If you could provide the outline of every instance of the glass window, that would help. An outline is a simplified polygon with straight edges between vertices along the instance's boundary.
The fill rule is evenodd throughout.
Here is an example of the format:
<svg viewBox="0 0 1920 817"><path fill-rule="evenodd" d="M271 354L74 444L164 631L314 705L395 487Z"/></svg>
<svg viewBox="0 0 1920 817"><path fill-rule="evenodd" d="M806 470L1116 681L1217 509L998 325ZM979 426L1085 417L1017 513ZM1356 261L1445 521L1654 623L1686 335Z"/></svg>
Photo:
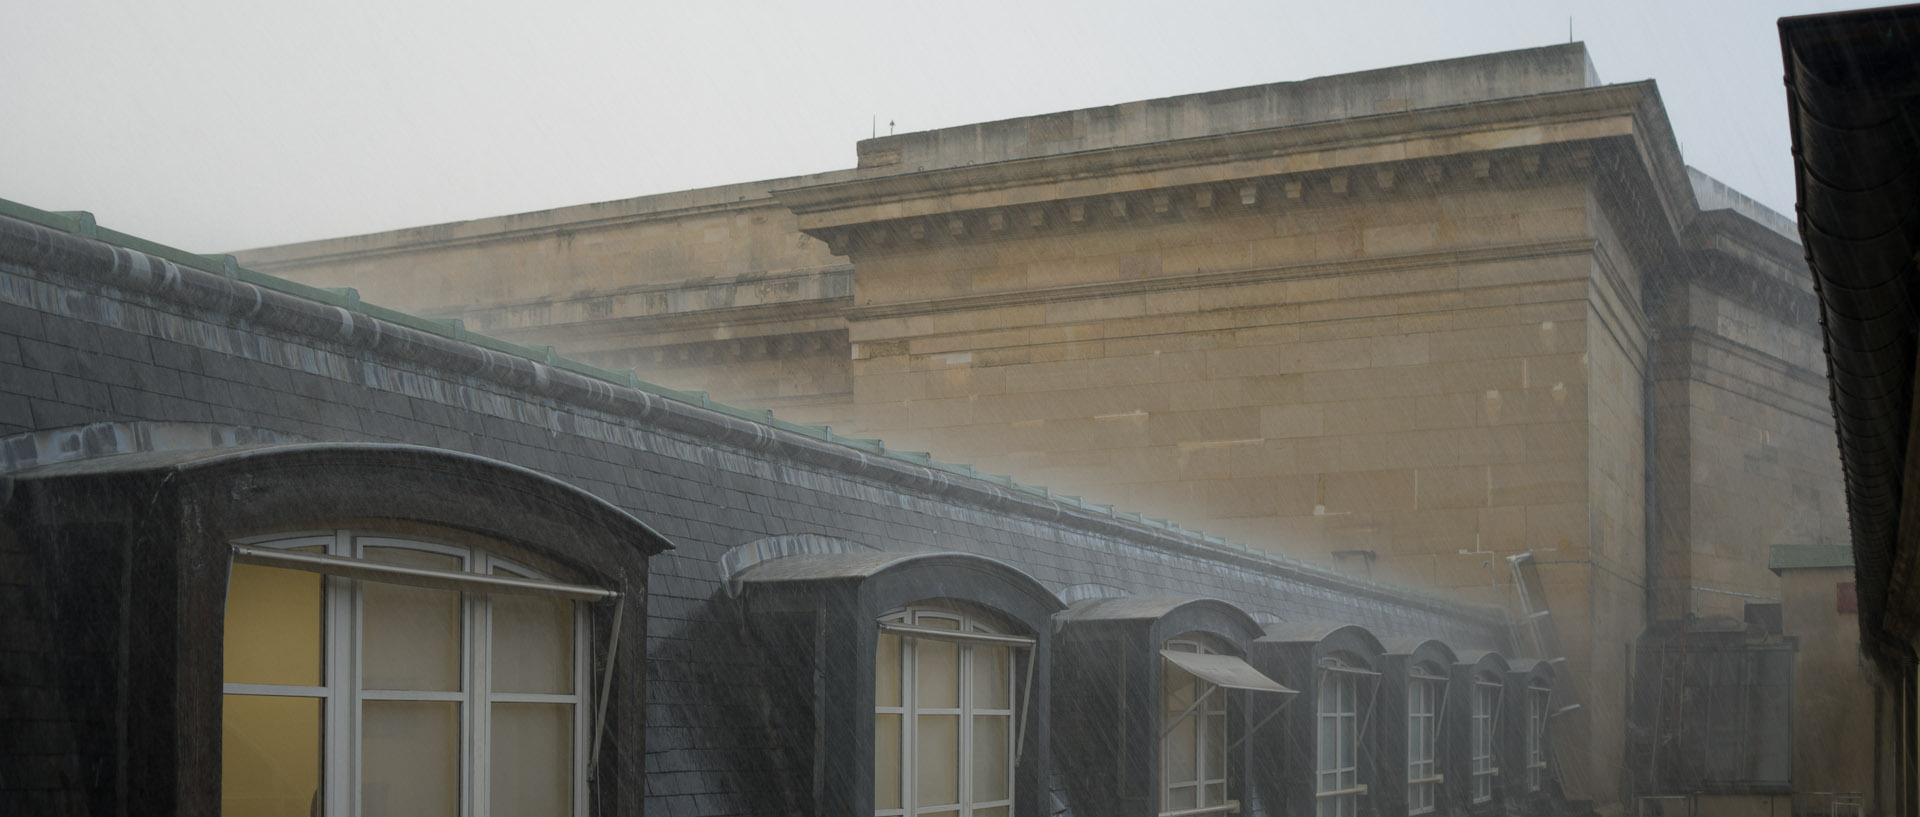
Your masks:
<svg viewBox="0 0 1920 817"><path fill-rule="evenodd" d="M1228 699L1225 691L1162 659L1162 731L1167 732L1161 747L1162 811L1177 811L1223 805L1226 801L1228 772L1226 759ZM1169 640L1163 648L1172 651L1216 655L1225 651L1208 641L1189 636Z"/></svg>
<svg viewBox="0 0 1920 817"><path fill-rule="evenodd" d="M1438 704L1442 688L1437 669L1421 666L1411 674L1407 688L1407 707L1408 807L1410 815L1435 811L1440 776L1437 770Z"/></svg>
<svg viewBox="0 0 1920 817"><path fill-rule="evenodd" d="M934 815L938 817L1005 817L1012 811L1015 728L1014 646L884 631L878 636L875 676L875 744L874 775L876 815ZM896 610L880 620L912 628L967 634L993 634L1000 630L974 614L929 605Z"/></svg>
<svg viewBox="0 0 1920 817"><path fill-rule="evenodd" d="M1473 686L1471 745L1472 798L1474 802L1489 802L1493 795L1493 782L1498 773L1494 759L1496 733L1495 728L1501 685L1497 680L1482 676L1475 679Z"/></svg>
<svg viewBox="0 0 1920 817"><path fill-rule="evenodd" d="M232 567L225 618L222 813L266 817L414 815L584 815L585 766L582 737L586 730L585 610L575 602L537 597L409 586L237 563ZM439 571L539 577L494 555L469 547L336 531L248 543Z"/></svg>
<svg viewBox="0 0 1920 817"><path fill-rule="evenodd" d="M1357 759L1358 723L1357 689L1361 675L1339 659L1329 659L1319 670L1316 782L1317 817L1356 817L1360 788Z"/></svg>

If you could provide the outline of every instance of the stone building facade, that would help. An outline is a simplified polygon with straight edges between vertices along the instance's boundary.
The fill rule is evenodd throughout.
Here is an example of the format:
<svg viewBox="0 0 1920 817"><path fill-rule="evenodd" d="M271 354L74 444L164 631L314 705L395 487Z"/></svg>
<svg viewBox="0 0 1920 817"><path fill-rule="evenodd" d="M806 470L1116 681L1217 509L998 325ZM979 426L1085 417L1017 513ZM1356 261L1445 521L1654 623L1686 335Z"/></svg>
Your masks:
<svg viewBox="0 0 1920 817"><path fill-rule="evenodd" d="M1626 656L1649 623L1741 613L1780 597L1766 545L1845 541L1846 514L1812 293L1791 222L1684 165L1654 83L1601 84L1581 44L1522 51L863 140L851 170L244 252L247 265L315 285L355 287L361 296L717 397L1149 514L1287 556L1480 604L1514 605L1512 556L1527 553L1583 705L1568 715L1569 790L1601 804L1619 804L1633 789L1622 759L1636 751Z"/></svg>
<svg viewBox="0 0 1920 817"><path fill-rule="evenodd" d="M730 815L887 813L899 797L969 815L1299 813L1281 804L1311 797L1346 815L1372 798L1415 797L1466 815L1551 814L1564 807L1546 742L1556 670L1512 647L1501 612L1341 574L1011 481L697 398L582 364L100 228L85 214L54 214L0 201L0 633L0 811L10 814L270 814L475 813ZM1431 704L1447 689L1489 689L1480 704L1382 715L1413 686ZM1386 749L1411 746L1452 772L1413 777ZM1316 728L1346 751L1315 757ZM1323 766L1353 785L1315 790Z"/></svg>

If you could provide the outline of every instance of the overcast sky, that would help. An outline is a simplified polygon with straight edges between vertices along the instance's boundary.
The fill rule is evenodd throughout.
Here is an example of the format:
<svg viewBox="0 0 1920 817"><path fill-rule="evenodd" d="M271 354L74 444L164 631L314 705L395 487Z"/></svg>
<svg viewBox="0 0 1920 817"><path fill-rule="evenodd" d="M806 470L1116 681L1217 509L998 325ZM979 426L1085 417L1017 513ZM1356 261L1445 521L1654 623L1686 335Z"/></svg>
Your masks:
<svg viewBox="0 0 1920 817"><path fill-rule="evenodd" d="M253 0L15 0L0 14L0 196L48 210L91 209L105 226L194 251L211 252L405 227L850 167L856 141L894 121L902 132L1564 42L1585 40L1603 82L1656 79L1688 162L1785 213L1794 201L1776 18L1849 6L1816 2L1196 2L1164 6L1105 2L620 3L391 0L294 3Z"/></svg>

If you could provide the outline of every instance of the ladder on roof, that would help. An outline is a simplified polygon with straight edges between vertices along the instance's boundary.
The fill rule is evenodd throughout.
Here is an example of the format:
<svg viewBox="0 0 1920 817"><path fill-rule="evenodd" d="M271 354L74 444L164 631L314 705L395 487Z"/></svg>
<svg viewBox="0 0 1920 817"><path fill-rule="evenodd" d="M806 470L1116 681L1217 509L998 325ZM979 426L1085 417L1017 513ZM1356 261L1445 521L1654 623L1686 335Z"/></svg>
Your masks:
<svg viewBox="0 0 1920 817"><path fill-rule="evenodd" d="M1538 566L1529 551L1507 557L1512 576L1518 619L1511 622L1513 644L1524 653L1547 660L1553 667L1556 679L1550 718L1581 712L1584 701L1584 679L1572 676L1546 597ZM1567 800L1590 800L1592 796L1587 781L1589 748L1567 729L1549 729L1554 756L1561 761L1551 764L1550 771Z"/></svg>

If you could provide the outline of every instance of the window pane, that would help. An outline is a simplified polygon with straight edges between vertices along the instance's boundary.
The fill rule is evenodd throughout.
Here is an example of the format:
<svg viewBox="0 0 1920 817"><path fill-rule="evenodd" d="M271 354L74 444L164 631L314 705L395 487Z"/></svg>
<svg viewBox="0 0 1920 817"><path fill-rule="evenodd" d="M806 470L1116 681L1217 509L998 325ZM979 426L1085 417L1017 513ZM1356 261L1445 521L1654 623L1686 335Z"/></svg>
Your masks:
<svg viewBox="0 0 1920 817"><path fill-rule="evenodd" d="M1165 691L1163 695L1164 705L1163 710L1168 720L1179 715L1193 704L1195 692L1192 676L1182 671L1169 666L1164 676Z"/></svg>
<svg viewBox="0 0 1920 817"><path fill-rule="evenodd" d="M1009 811L1007 806L996 807L983 809L976 809L971 812L974 817L1008 817Z"/></svg>
<svg viewBox="0 0 1920 817"><path fill-rule="evenodd" d="M949 614L922 611L916 617L914 624L922 628L955 631L961 631L961 621Z"/></svg>
<svg viewBox="0 0 1920 817"><path fill-rule="evenodd" d="M1355 737L1354 733L1355 725L1351 717L1342 717L1338 731L1339 745L1339 765L1343 768L1355 766Z"/></svg>
<svg viewBox="0 0 1920 817"><path fill-rule="evenodd" d="M223 700L222 758L222 813L234 817L302 817L319 811L321 700L312 698L224 695Z"/></svg>
<svg viewBox="0 0 1920 817"><path fill-rule="evenodd" d="M972 750L972 799L976 802L989 802L1008 798L1008 770L1011 743L1010 718L1006 716L978 716L973 719Z"/></svg>
<svg viewBox="0 0 1920 817"><path fill-rule="evenodd" d="M992 709L1010 709L1009 694L1009 649L1003 646L977 645L971 648L973 667L973 703L976 707Z"/></svg>
<svg viewBox="0 0 1920 817"><path fill-rule="evenodd" d="M917 718L916 752L914 762L916 768L917 806L931 806L958 803L958 715L924 715Z"/></svg>
<svg viewBox="0 0 1920 817"><path fill-rule="evenodd" d="M573 707L567 704L497 703L492 705L490 775L490 813L498 817L541 817L566 814L571 803L573 742L572 729Z"/></svg>
<svg viewBox="0 0 1920 817"><path fill-rule="evenodd" d="M1189 785L1169 788L1167 792L1167 810L1191 809L1197 807L1196 798L1197 792L1194 786Z"/></svg>
<svg viewBox="0 0 1920 817"><path fill-rule="evenodd" d="M1226 799L1225 783L1214 783L1206 786L1204 790L1206 794L1203 805L1216 805L1224 803Z"/></svg>
<svg viewBox="0 0 1920 817"><path fill-rule="evenodd" d="M958 691L958 644L927 639L917 639L915 645L916 657L917 705L923 708L957 708L959 704Z"/></svg>
<svg viewBox="0 0 1920 817"><path fill-rule="evenodd" d="M899 637L891 634L880 634L878 642L876 656L876 687L875 698L877 706L901 706L901 660L900 655L901 645Z"/></svg>
<svg viewBox="0 0 1920 817"><path fill-rule="evenodd" d="M493 689L504 692L569 694L573 692L574 605L571 601L523 595L490 594L492 634Z"/></svg>
<svg viewBox="0 0 1920 817"><path fill-rule="evenodd" d="M1204 764L1202 768L1205 779L1221 779L1226 776L1225 755L1226 720L1225 715L1209 715L1204 723L1206 733L1203 740ZM1222 697L1218 692L1214 697Z"/></svg>
<svg viewBox="0 0 1920 817"><path fill-rule="evenodd" d="M322 592L324 577L317 573L236 563L232 565L226 609L223 682L321 686L322 627Z"/></svg>
<svg viewBox="0 0 1920 817"><path fill-rule="evenodd" d="M901 808L901 736L902 716L895 714L875 715L875 761L874 765L875 805L877 809Z"/></svg>
<svg viewBox="0 0 1920 817"><path fill-rule="evenodd" d="M407 817L455 814L459 807L460 730L458 705L452 702L366 701L362 703L362 813L368 817Z"/></svg>
<svg viewBox="0 0 1920 817"><path fill-rule="evenodd" d="M1164 744L1166 759L1167 778L1169 783L1186 783L1195 780L1196 746L1196 719L1190 715L1177 724L1168 735Z"/></svg>
<svg viewBox="0 0 1920 817"><path fill-rule="evenodd" d="M362 581L362 682L367 689L459 690L460 674L461 605L459 592ZM371 561L448 570L460 570L460 558L441 554L395 548L365 547L363 556Z"/></svg>

